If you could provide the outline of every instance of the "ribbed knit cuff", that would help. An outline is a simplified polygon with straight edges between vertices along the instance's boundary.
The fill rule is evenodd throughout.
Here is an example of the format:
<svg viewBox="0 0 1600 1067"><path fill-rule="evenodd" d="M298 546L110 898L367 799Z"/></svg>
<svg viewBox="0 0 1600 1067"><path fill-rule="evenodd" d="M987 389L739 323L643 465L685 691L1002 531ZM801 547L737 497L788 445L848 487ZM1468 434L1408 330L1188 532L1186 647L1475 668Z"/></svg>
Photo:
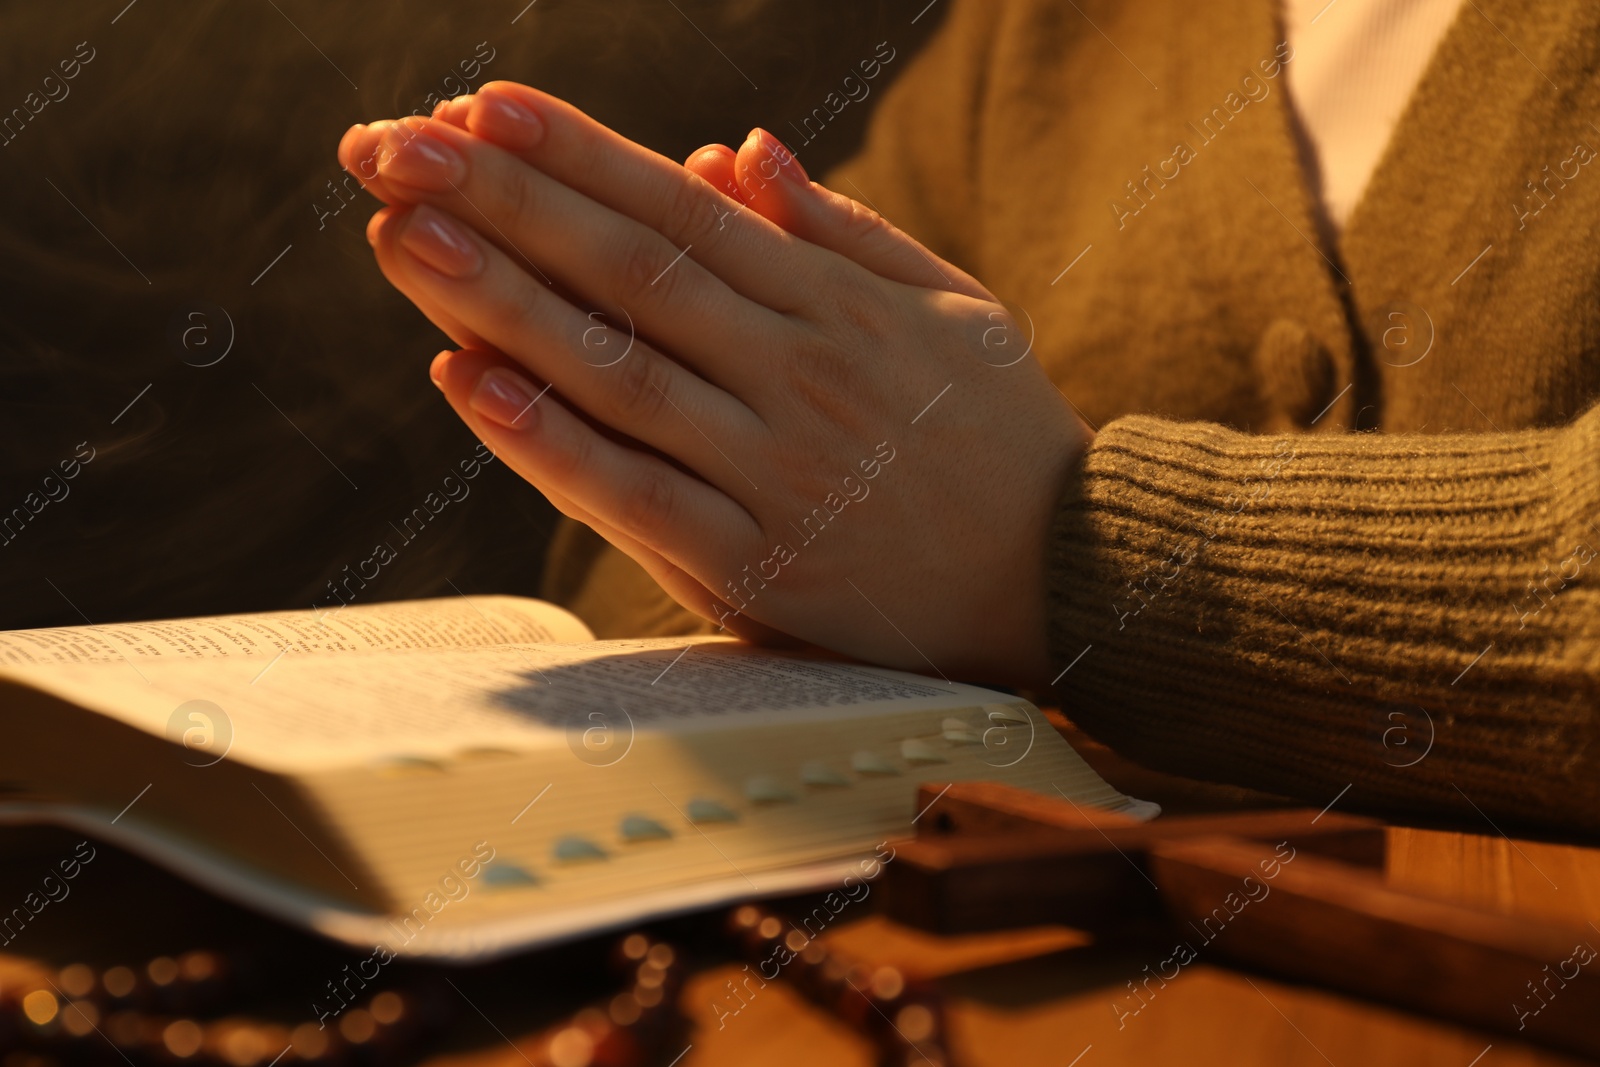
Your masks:
<svg viewBox="0 0 1600 1067"><path fill-rule="evenodd" d="M1161 769L1299 796L1321 806L1350 784L1349 804L1358 807L1489 815L1539 823L1600 828L1600 779L1595 727L1600 650L1600 567L1591 567L1600 538L1590 520L1600 512L1599 409L1567 428L1506 434L1434 436L1369 434L1254 436L1207 424L1127 416L1102 429L1059 507L1048 570L1052 655L1065 668L1056 690L1068 717L1129 757Z"/></svg>

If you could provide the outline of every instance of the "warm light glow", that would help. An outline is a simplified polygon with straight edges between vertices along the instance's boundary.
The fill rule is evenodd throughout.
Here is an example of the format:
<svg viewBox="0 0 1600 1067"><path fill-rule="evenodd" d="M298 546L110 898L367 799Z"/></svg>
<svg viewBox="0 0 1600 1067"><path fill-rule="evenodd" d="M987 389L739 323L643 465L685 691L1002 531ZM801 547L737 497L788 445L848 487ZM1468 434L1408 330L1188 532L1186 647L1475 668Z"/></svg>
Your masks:
<svg viewBox="0 0 1600 1067"><path fill-rule="evenodd" d="M371 1013L361 1009L354 1009L347 1013L340 1019L339 1028L341 1035L351 1044L361 1044L371 1040L376 1031L376 1024Z"/></svg>
<svg viewBox="0 0 1600 1067"><path fill-rule="evenodd" d="M379 1023L385 1025L391 1025L399 1021L404 1012L404 1003L399 995L391 991L386 991L375 995L369 1006L369 1010L373 1018Z"/></svg>
<svg viewBox="0 0 1600 1067"><path fill-rule="evenodd" d="M58 1013L58 1002L54 994L46 990L36 990L24 996L22 1004L24 1012L30 1021L37 1025L42 1026L52 1021Z"/></svg>
<svg viewBox="0 0 1600 1067"><path fill-rule="evenodd" d="M168 1025L164 1030L162 1036L163 1044L170 1053L179 1058L189 1058L201 1049L203 1034L199 1026L191 1020L181 1019Z"/></svg>
<svg viewBox="0 0 1600 1067"><path fill-rule="evenodd" d="M130 996L136 987L137 977L131 969L125 966L117 966L106 971L102 978L102 984L106 992L113 997L122 998Z"/></svg>
<svg viewBox="0 0 1600 1067"><path fill-rule="evenodd" d="M548 1050L549 1057L554 1067L587 1067L592 1062L594 1050L594 1039L584 1030L574 1027L570 1027L561 1031L551 1040Z"/></svg>

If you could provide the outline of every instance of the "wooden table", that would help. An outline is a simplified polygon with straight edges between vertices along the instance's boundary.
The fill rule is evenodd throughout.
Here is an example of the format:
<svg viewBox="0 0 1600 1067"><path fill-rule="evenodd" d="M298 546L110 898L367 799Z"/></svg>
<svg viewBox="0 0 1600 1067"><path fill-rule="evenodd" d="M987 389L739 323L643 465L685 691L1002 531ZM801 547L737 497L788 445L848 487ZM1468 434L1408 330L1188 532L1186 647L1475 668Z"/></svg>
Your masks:
<svg viewBox="0 0 1600 1067"><path fill-rule="evenodd" d="M918 973L945 974L953 1048L966 1064L1051 1067L1167 1064L1497 1067L1583 1062L1530 1044L1406 1014L1384 1006L1215 965L1201 957L1133 1014L1120 1014L1139 1002L1126 986L1167 954L1147 948L1096 948L1085 935L1063 929L952 938L934 938L871 917L843 926L829 939L842 950ZM1600 848L1507 839L1486 824L1482 834L1390 827L1386 881L1395 887L1496 911L1544 918L1573 926L1599 948ZM683 1005L699 1022L697 1041L681 1067L743 1063L871 1065L870 1048L788 990L771 986L718 1032L713 1004L737 967L699 975L690 985ZM1208 786L1142 771L1069 729L1072 741L1111 782L1130 794L1160 801L1172 813L1288 804L1264 795Z"/></svg>
<svg viewBox="0 0 1600 1067"><path fill-rule="evenodd" d="M894 925L864 908L859 919L844 914L824 937L840 953L937 979L947 998L952 1048L962 1064L1057 1067L1166 1064L1494 1067L1569 1064L1580 1061L1516 1041L1413 1016L1386 1007L1217 965L1202 955L1138 1009L1129 987L1170 945L1097 945L1085 934L1060 927L943 939ZM67 901L44 913L5 951L59 966L81 959L107 964L207 944L289 946L299 972L265 1010L293 1017L343 961L340 951L201 894L138 861L107 850ZM1600 849L1504 838L1486 824L1482 834L1391 827L1387 880L1395 886L1488 909L1555 920L1593 933L1591 943L1600 948L1600 919ZM734 1015L726 984L741 976L739 964L715 963L691 976L680 1004L695 1024L679 1067L810 1064L871 1067L871 1046L779 981L762 988ZM449 975L470 1005L427 1067L528 1067L515 1042L610 988L599 958L608 938ZM1180 812L1274 805L1274 798L1151 775L1074 735L1073 740L1116 786ZM63 839L46 830L9 830L0 835L0 893L32 881L31 857L53 857Z"/></svg>

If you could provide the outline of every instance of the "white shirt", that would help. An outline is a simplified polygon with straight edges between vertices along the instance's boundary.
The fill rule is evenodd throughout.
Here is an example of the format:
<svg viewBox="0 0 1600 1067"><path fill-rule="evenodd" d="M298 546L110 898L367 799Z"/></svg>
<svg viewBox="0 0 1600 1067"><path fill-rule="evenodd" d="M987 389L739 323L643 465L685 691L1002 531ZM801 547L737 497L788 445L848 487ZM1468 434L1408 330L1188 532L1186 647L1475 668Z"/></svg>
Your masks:
<svg viewBox="0 0 1600 1067"><path fill-rule="evenodd" d="M1431 57L1463 2L1458 0L1285 0L1285 27L1294 58L1286 66L1289 94L1315 169L1322 204L1336 234L1344 226L1369 181Z"/></svg>

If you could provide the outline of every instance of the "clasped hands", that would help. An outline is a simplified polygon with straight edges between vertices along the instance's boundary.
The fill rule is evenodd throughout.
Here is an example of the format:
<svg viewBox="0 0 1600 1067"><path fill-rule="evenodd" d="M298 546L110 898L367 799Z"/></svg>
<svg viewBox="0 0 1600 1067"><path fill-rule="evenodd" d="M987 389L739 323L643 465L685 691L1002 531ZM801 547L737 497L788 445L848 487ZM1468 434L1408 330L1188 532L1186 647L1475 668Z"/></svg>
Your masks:
<svg viewBox="0 0 1600 1067"><path fill-rule="evenodd" d="M1091 434L1026 350L1030 342L992 293L860 204L814 183L777 139L759 129L737 150L708 146L682 166L622 137L563 101L528 87L500 81L420 117L354 126L339 144L340 162L385 203L367 228L382 273L462 348L435 357L430 376L471 430L566 514L589 525L643 566L679 603L735 633L761 642L791 638L908 671L1027 685L1049 681L1044 564L1053 512Z"/></svg>

